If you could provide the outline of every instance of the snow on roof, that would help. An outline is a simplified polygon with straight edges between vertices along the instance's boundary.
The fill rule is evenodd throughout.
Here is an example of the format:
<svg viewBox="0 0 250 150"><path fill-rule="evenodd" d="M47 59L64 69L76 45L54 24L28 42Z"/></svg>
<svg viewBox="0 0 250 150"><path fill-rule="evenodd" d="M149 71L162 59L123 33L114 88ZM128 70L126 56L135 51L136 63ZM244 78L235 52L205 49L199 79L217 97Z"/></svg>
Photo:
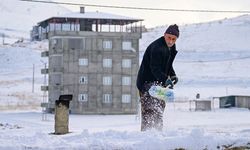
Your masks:
<svg viewBox="0 0 250 150"><path fill-rule="evenodd" d="M87 12L81 13L77 12L73 12L73 13L64 14L56 16L54 16L40 22L39 23L43 22L52 18L73 18L90 19L100 19L117 20L124 20L136 22L139 21L143 21L143 19L134 18L118 15L108 13L98 12Z"/></svg>
<svg viewBox="0 0 250 150"><path fill-rule="evenodd" d="M86 13L72 12L74 13L70 13L57 16L55 17L60 17L75 18L82 18L97 19L111 19L126 20L131 20L140 21L143 19L138 19L124 16L107 13L99 12L84 12Z"/></svg>

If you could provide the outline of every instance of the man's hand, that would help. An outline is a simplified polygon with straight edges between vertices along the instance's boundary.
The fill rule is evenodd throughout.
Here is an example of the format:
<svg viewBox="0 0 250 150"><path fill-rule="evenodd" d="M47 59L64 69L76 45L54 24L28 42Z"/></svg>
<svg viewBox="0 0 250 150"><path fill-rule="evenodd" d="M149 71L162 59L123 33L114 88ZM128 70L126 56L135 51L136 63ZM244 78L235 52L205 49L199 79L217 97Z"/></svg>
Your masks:
<svg viewBox="0 0 250 150"><path fill-rule="evenodd" d="M165 85L163 86L168 87L171 89L173 89L174 84L173 83L171 79L167 79L165 82Z"/></svg>
<svg viewBox="0 0 250 150"><path fill-rule="evenodd" d="M175 83L176 85L178 81L178 77L176 76L171 76L170 78L175 86Z"/></svg>

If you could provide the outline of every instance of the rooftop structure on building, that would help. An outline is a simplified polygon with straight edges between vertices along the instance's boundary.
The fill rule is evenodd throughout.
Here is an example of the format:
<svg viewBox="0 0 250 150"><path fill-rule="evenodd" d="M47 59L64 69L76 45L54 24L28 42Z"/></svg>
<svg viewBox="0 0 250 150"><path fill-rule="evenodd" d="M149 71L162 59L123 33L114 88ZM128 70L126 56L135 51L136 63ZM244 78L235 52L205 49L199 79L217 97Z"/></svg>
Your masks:
<svg viewBox="0 0 250 150"><path fill-rule="evenodd" d="M51 17L42 21L38 22L36 26L34 26L31 32L31 39L34 40L39 40L48 39L48 33L52 31L81 31L104 32L142 32L142 30L145 30L142 25L142 19L138 19L124 16L107 13L99 12L98 11L94 12L85 12L84 6L80 8L80 13L78 12L74 12Z"/></svg>

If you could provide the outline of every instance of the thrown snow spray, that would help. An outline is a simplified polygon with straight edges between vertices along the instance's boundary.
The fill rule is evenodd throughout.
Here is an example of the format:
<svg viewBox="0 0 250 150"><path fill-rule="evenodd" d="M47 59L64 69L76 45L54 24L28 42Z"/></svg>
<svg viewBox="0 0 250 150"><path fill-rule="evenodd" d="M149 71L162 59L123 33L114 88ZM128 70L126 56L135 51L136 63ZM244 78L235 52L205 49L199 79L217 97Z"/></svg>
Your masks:
<svg viewBox="0 0 250 150"><path fill-rule="evenodd" d="M173 102L174 100L174 94L173 89L171 89L167 87L165 88L161 86L157 85L152 85L148 92L149 92L150 95L155 98L166 101L167 102Z"/></svg>

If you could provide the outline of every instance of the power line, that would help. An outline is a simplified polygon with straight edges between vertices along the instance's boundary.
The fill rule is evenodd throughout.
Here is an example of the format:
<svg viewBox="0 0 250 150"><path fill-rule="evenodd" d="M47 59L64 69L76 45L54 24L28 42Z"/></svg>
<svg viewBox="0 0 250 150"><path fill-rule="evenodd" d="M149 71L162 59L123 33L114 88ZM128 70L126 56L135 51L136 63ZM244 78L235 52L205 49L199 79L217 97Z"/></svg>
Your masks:
<svg viewBox="0 0 250 150"><path fill-rule="evenodd" d="M136 7L122 6L104 5L86 4L82 3L78 3L62 2L49 1L31 0L19 0L22 1L30 2L45 3L55 4L72 5L81 6L98 7L108 8L125 9L143 10L158 11L164 11L181 12L192 12L209 13L250 13L250 11L248 10L244 11L226 10L203 10L185 9L168 9L158 8L140 7Z"/></svg>
<svg viewBox="0 0 250 150"><path fill-rule="evenodd" d="M246 59L250 59L250 56L247 56L243 57L233 58L223 59L219 59L215 60L217 59L213 60L180 60L177 62L186 63L210 63L211 61L211 63L215 62L219 62L232 61L238 61Z"/></svg>

